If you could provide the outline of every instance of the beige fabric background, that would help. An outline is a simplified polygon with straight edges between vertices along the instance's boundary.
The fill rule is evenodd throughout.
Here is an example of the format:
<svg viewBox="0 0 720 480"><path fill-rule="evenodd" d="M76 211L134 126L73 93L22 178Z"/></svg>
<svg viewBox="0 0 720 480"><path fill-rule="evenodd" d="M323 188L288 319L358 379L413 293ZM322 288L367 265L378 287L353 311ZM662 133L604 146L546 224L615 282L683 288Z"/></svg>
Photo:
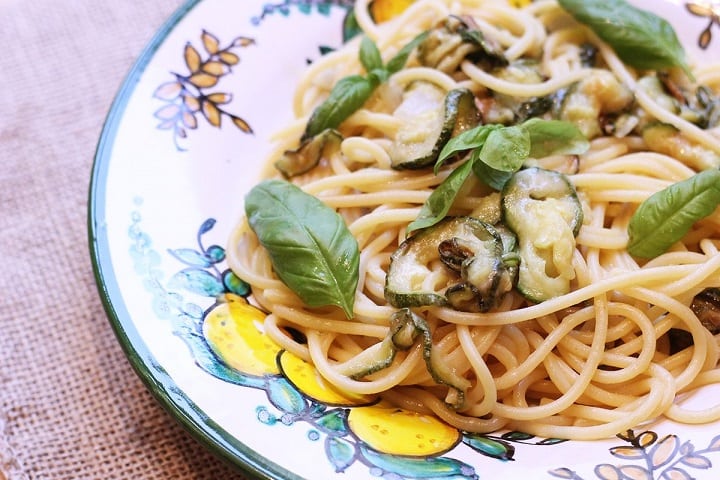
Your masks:
<svg viewBox="0 0 720 480"><path fill-rule="evenodd" d="M184 0L118 0L114 1L0 0L0 479L236 479L245 478L193 440L157 404L130 367L114 337L97 294L89 255L86 224L88 187L95 146L111 101L129 68L160 25Z"/></svg>

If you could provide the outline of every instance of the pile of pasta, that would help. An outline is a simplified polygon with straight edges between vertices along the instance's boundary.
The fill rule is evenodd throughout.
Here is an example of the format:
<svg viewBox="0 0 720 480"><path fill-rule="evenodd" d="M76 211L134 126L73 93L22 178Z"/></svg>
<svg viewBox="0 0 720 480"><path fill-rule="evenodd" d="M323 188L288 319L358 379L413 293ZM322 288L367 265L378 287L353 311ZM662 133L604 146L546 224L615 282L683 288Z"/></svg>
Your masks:
<svg viewBox="0 0 720 480"><path fill-rule="evenodd" d="M573 254L574 279L569 293L534 304L513 290L494 309L483 313L463 312L435 305L414 308L432 328L433 344L447 366L470 383L461 409L450 408L445 400L449 388L434 381L423 360L421 344L398 354L389 367L357 380L341 374L337 367L386 337L390 318L396 310L385 301L384 288L391 254L407 238L407 225L416 219L423 203L453 169L393 170L388 150L399 125L393 114L397 89L421 79L448 90L464 86L481 98L489 93L522 98L549 95L586 77L589 69L580 61L583 44L596 48L599 64L633 92L636 102L648 115L679 130L688 141L718 154L720 139L717 129L702 129L658 104L657 100L636 88L639 73L623 63L609 46L566 14L554 1L536 1L520 9L500 1L419 0L389 22L377 23L369 15L368 2L359 0L354 14L365 35L373 40L387 59L419 34L451 15L470 16L483 32L499 44L508 60L537 59L544 77L541 82L524 84L501 78L466 60L453 75L419 64L412 59L338 128L344 137L338 150L314 169L291 180L341 214L360 249L360 272L352 319L347 319L338 308L309 308L277 278L268 256L243 217L229 241L228 260L233 271L252 286L252 301L268 314L263 328L279 345L313 364L326 380L347 393L376 394L399 407L432 414L466 432L490 432L507 428L547 437L574 439L601 439L662 417L690 425L720 420L720 404L695 409L683 408L683 399L705 386L720 382L720 341L701 322L691 303L704 289L720 287L720 211L695 223L688 233L668 251L650 260L637 259L627 252L629 220L639 204L655 192L695 174L700 168L665 153L650 151L640 135L600 135L592 139L587 153L536 160L540 165L563 170L582 199L584 217ZM296 119L274 137L276 141L262 177L281 177L272 165L283 152L296 148L309 117L339 79L364 72L358 60L359 38L313 62L299 81L292 105ZM450 211L455 215L474 215L493 200L493 192L479 180L470 180ZM696 82L720 91L720 65L691 65ZM672 347L672 332L682 332L687 342L683 348ZM446 275L438 263L436 276Z"/></svg>

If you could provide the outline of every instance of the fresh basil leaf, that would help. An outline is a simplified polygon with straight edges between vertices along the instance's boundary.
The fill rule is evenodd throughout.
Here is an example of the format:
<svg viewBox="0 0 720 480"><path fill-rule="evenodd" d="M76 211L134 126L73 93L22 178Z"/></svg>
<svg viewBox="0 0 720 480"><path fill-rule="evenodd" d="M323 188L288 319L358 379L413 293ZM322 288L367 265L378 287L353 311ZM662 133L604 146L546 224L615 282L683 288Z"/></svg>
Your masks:
<svg viewBox="0 0 720 480"><path fill-rule="evenodd" d="M361 41L359 52L359 60L367 72L377 69L384 69L380 51L375 44L368 36L364 36Z"/></svg>
<svg viewBox="0 0 720 480"><path fill-rule="evenodd" d="M570 122L555 120L544 120L537 118L532 118L521 124L529 132L531 149L528 156L534 158L541 158L549 155L558 154L563 154L568 155L585 153L589 148L589 142L576 125Z"/></svg>
<svg viewBox="0 0 720 480"><path fill-rule="evenodd" d="M499 125L479 125L479 126L466 130L447 141L441 150L434 168L436 174L445 160L458 153L479 148L484 144L491 131L503 127Z"/></svg>
<svg viewBox="0 0 720 480"><path fill-rule="evenodd" d="M327 99L314 110L309 120L300 142L302 142L318 134L327 129L335 129L348 117L364 105L377 86L376 82L359 75L353 75L340 79L332 89Z"/></svg>
<svg viewBox="0 0 720 480"><path fill-rule="evenodd" d="M590 27L599 37L610 45L624 62L640 69L660 69L674 67L679 67L692 77L683 48L672 26L664 19L649 11L639 9L622 0L559 0L559 4L578 21Z"/></svg>
<svg viewBox="0 0 720 480"><path fill-rule="evenodd" d="M640 204L630 221L628 227L628 250L631 255L646 258L653 258L663 253L686 234L695 222L711 214L720 204L720 170L710 169L701 172L687 179L672 185L654 194Z"/></svg>
<svg viewBox="0 0 720 480"><path fill-rule="evenodd" d="M506 182L511 178L515 171L504 171L495 169L492 167L481 161L475 161L473 164L472 170L477 177L487 185L498 191L502 190Z"/></svg>
<svg viewBox="0 0 720 480"><path fill-rule="evenodd" d="M279 180L266 180L254 187L245 197L245 210L249 224L257 236L261 245L268 251L274 270L278 277L308 305L313 307L331 305L341 307L348 318L352 318L355 295L359 276L359 248L356 240L348 230L342 218L335 211L313 196L306 193L290 182Z"/></svg>
<svg viewBox="0 0 720 480"><path fill-rule="evenodd" d="M408 233L412 231L432 226L444 218L452 205L458 193L472 170L472 162L468 160L457 168L439 185L435 189L428 198L422 207L418 216L407 228Z"/></svg>
<svg viewBox="0 0 720 480"><path fill-rule="evenodd" d="M388 79L390 75L388 71L383 68L377 68L368 72L367 78L370 82L374 82L376 86L377 86L384 82Z"/></svg>
<svg viewBox="0 0 720 480"><path fill-rule="evenodd" d="M495 170L509 172L513 172L519 169L527 158L530 151L530 136L527 130L521 126L511 126L492 130L488 135L478 154L479 160Z"/></svg>
<svg viewBox="0 0 720 480"><path fill-rule="evenodd" d="M391 60L389 60L385 67L387 71L391 74L398 72L404 67L410 55L416 46L418 46L428 36L429 32L425 31L418 35L401 49Z"/></svg>

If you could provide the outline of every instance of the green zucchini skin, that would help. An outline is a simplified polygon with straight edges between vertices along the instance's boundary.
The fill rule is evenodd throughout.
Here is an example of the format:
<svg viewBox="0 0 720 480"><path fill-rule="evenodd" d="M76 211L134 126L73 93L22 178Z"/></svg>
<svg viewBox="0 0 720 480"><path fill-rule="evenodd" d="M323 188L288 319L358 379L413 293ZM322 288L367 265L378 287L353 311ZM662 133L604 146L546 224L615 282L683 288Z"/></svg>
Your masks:
<svg viewBox="0 0 720 480"><path fill-rule="evenodd" d="M398 170L421 169L434 165L444 145L450 138L478 125L482 120L474 100L474 95L470 90L463 88L454 89L448 92L443 97L440 88L428 82L418 81L409 86L405 93L403 102L394 115L404 120L404 124L398 132L390 150L391 167Z"/></svg>
<svg viewBox="0 0 720 480"><path fill-rule="evenodd" d="M700 171L713 168L720 168L720 155L713 151L693 142L688 139L675 127L671 125L659 122L652 122L645 126L642 131L642 137L650 150L677 158Z"/></svg>
<svg viewBox="0 0 720 480"><path fill-rule="evenodd" d="M392 255L386 278L385 299L395 308L408 308L426 306L447 306L461 311L484 312L496 306L500 299L514 287L517 260L508 256L507 248L514 249L514 241L504 240L512 233L506 232L504 237L491 225L474 217L459 216L446 218L437 224L421 231L405 240ZM429 265L441 261L448 269L449 281L433 290L421 288L422 283L431 272Z"/></svg>
<svg viewBox="0 0 720 480"><path fill-rule="evenodd" d="M341 134L337 130L331 129L327 129L319 134L304 140L297 149L285 151L281 157L274 164L277 170L287 179L304 174L316 167L322 158L327 158L339 149L343 138Z"/></svg>
<svg viewBox="0 0 720 480"><path fill-rule="evenodd" d="M502 193L502 206L504 222L518 237L518 251L520 259L517 283L517 290L528 299L534 302L541 302L569 292L570 282L575 276L572 260L575 247L575 238L583 222L583 210L574 187L566 175L559 172L533 167L516 172L507 183Z"/></svg>
<svg viewBox="0 0 720 480"><path fill-rule="evenodd" d="M467 60L488 68L507 65L508 61L500 44L482 33L475 21L469 16L460 16L450 15L430 30L428 35L418 47L418 60L422 65L436 69L448 74L458 71L463 61Z"/></svg>

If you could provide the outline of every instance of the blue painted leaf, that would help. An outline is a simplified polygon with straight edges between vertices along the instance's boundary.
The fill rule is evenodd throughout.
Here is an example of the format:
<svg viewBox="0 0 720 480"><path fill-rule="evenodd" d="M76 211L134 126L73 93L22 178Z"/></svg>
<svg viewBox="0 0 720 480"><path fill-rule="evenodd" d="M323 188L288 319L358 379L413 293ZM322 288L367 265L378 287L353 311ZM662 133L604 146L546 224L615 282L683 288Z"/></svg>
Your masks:
<svg viewBox="0 0 720 480"><path fill-rule="evenodd" d="M196 250L188 248L182 248L178 249L168 249L168 252L179 261L189 266L193 267L206 268L211 265L209 258L204 254Z"/></svg>
<svg viewBox="0 0 720 480"><path fill-rule="evenodd" d="M132 258L135 270L141 274L161 264L161 257L155 250L138 250L133 247L131 247L129 251Z"/></svg>
<svg viewBox="0 0 720 480"><path fill-rule="evenodd" d="M677 436L673 435L667 435L657 442L649 449L648 458L653 466L656 468L666 465L674 458L680 447L680 442Z"/></svg>
<svg viewBox="0 0 720 480"><path fill-rule="evenodd" d="M506 440L513 441L526 441L534 438L534 435L528 434L523 432L515 431L510 431L512 432L507 432L501 435L501 438Z"/></svg>
<svg viewBox="0 0 720 480"><path fill-rule="evenodd" d="M619 447L613 447L609 450L612 455L622 459L635 460L639 460L645 457L645 450L639 447L625 446Z"/></svg>
<svg viewBox="0 0 720 480"><path fill-rule="evenodd" d="M473 467L465 463L455 459L444 457L403 457L385 454L372 450L364 445L360 445L361 453L368 462L385 472L401 475L402 478L432 480L458 480L462 479L477 480L478 478Z"/></svg>
<svg viewBox="0 0 720 480"><path fill-rule="evenodd" d="M176 315L171 321L173 333L179 336L182 334L188 335L191 334L200 334L200 327L198 321L187 315Z"/></svg>
<svg viewBox="0 0 720 480"><path fill-rule="evenodd" d="M190 303L186 303L183 307L183 313L189 317L199 320L204 316L204 310L199 306L195 304Z"/></svg>
<svg viewBox="0 0 720 480"><path fill-rule="evenodd" d="M708 447L708 451L720 451L720 435L718 435L713 438Z"/></svg>
<svg viewBox="0 0 720 480"><path fill-rule="evenodd" d="M330 433L343 434L347 433L346 421L347 415L347 410L343 409L334 409L317 419L315 423L317 427L326 432Z"/></svg>
<svg viewBox="0 0 720 480"><path fill-rule="evenodd" d="M555 477L565 479L571 480L577 478L576 474L574 471L564 467L561 467L548 471L549 474Z"/></svg>
<svg viewBox="0 0 720 480"><path fill-rule="evenodd" d="M280 410L286 413L299 414L306 410L308 406L307 402L300 392L293 387L284 377L272 377L267 383L267 387L266 391L268 398L273 405Z"/></svg>
<svg viewBox="0 0 720 480"><path fill-rule="evenodd" d="M653 480L653 476L651 472L647 469L643 467L635 465L621 465L618 469L624 477L617 477L620 478L627 478L641 480Z"/></svg>
<svg viewBox="0 0 720 480"><path fill-rule="evenodd" d="M683 469L677 467L673 467L668 469L663 472L663 478L675 480L692 480L695 478Z"/></svg>
<svg viewBox="0 0 720 480"><path fill-rule="evenodd" d="M156 276L147 276L142 279L142 285L150 294L155 295L162 295L165 291L164 287L161 284Z"/></svg>
<svg viewBox="0 0 720 480"><path fill-rule="evenodd" d="M170 319L176 316L178 313L175 303L172 298L167 295L158 295L152 298L152 308L157 317L161 319Z"/></svg>
<svg viewBox="0 0 720 480"><path fill-rule="evenodd" d="M696 454L690 455L680 458L682 463L693 468L700 469L707 469L711 468L712 464L711 460L704 456Z"/></svg>
<svg viewBox="0 0 720 480"><path fill-rule="evenodd" d="M180 288L199 295L210 297L215 297L224 292L224 287L221 281L216 277L210 273L204 270L196 268L188 268L174 274L169 281L168 286L172 288Z"/></svg>
<svg viewBox="0 0 720 480"><path fill-rule="evenodd" d="M498 439L489 438L482 435L466 435L463 440L464 443L480 453L489 457L505 461L514 460L515 449L512 445L505 441Z"/></svg>
<svg viewBox="0 0 720 480"><path fill-rule="evenodd" d="M617 466L609 464L599 464L595 467L594 471L597 476L598 480L616 480L625 478L620 470ZM642 476L638 477L629 477L632 478L636 478L641 479L647 477Z"/></svg>
<svg viewBox="0 0 720 480"><path fill-rule="evenodd" d="M199 235L206 233L213 228L216 222L217 221L213 218L209 218L203 222L199 229L198 234Z"/></svg>
<svg viewBox="0 0 720 480"><path fill-rule="evenodd" d="M333 466L336 472L344 472L355 461L356 455L356 451L355 446L343 438L334 436L329 436L326 438L325 447L327 457Z"/></svg>
<svg viewBox="0 0 720 480"><path fill-rule="evenodd" d="M250 285L246 282L235 275L232 271L228 269L222 273L222 282L224 286L227 291L245 297L250 294Z"/></svg>
<svg viewBox="0 0 720 480"><path fill-rule="evenodd" d="M695 447L692 442L689 441L685 441L680 447L678 452L682 455L686 455L691 454L695 451ZM708 450L712 452L712 448L709 447Z"/></svg>
<svg viewBox="0 0 720 480"><path fill-rule="evenodd" d="M213 264L221 262L225 259L225 249L218 245L212 245L206 250L206 254Z"/></svg>

